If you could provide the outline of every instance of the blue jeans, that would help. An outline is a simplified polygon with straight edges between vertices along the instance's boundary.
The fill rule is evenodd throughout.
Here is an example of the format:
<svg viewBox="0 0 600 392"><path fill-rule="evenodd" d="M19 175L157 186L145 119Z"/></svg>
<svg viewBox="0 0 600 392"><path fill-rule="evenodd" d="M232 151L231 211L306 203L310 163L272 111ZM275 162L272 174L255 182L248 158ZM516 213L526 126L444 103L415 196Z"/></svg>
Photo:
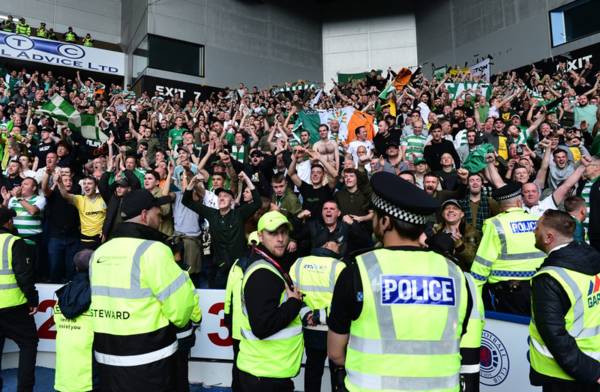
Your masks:
<svg viewBox="0 0 600 392"><path fill-rule="evenodd" d="M63 236L61 237L50 237L48 240L48 258L50 279L51 283L60 283L71 280L75 272L73 261L73 257L81 249L79 236Z"/></svg>

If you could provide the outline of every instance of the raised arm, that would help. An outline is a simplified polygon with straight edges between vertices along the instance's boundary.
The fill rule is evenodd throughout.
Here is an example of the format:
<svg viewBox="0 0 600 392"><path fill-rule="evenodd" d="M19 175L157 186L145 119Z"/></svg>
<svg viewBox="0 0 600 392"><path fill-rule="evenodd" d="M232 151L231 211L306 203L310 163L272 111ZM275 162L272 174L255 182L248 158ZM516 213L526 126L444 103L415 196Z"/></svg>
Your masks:
<svg viewBox="0 0 600 392"><path fill-rule="evenodd" d="M297 152L292 155L292 160L288 169L288 174L290 177L293 183L298 187L302 186L302 181L298 175L297 174L296 168L297 162L297 154L301 152L306 150L302 147L298 147L296 151Z"/></svg>
<svg viewBox="0 0 600 392"><path fill-rule="evenodd" d="M540 144L544 149L544 156L543 154L541 165L535 178L534 183L541 189L543 189L545 183L550 161L552 152L550 147L550 143L545 139L540 142Z"/></svg>

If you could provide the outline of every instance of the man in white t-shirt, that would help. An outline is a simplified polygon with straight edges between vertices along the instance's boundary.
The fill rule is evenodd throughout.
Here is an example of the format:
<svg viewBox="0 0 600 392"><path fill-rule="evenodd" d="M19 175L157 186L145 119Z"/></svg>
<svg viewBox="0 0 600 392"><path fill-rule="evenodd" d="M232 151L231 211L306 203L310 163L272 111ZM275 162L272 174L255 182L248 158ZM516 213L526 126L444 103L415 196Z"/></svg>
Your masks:
<svg viewBox="0 0 600 392"><path fill-rule="evenodd" d="M374 145L372 141L367 140L367 131L364 126L360 126L355 129L356 139L349 144L347 152L351 154L355 163L359 161L357 153L359 147L364 146L367 150L367 154L374 149Z"/></svg>
<svg viewBox="0 0 600 392"><path fill-rule="evenodd" d="M523 209L529 213L539 218L547 209L558 209L558 207L570 193L572 188L576 185L583 174L586 167L590 164L591 160L588 156L582 156L581 160L581 164L570 177L567 178L553 193L542 200L540 200L541 192L538 184L534 183L526 183L522 185L522 189Z"/></svg>

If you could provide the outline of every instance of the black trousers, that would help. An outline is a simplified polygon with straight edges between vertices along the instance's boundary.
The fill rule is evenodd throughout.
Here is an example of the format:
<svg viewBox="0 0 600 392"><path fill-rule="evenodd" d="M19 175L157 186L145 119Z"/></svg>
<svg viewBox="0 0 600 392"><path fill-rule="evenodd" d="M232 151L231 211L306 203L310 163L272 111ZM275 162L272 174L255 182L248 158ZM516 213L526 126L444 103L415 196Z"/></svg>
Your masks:
<svg viewBox="0 0 600 392"><path fill-rule="evenodd" d="M148 364L136 366L122 367L99 364L100 382L100 392L121 392L142 391L165 392L171 392L175 390L175 369L177 362L177 353L168 357Z"/></svg>
<svg viewBox="0 0 600 392"><path fill-rule="evenodd" d="M520 315L531 317L531 301L530 286L528 281L521 281L516 289L511 288L510 282L501 282L493 285L485 284L483 291L483 298L485 309L495 311Z"/></svg>
<svg viewBox="0 0 600 392"><path fill-rule="evenodd" d="M304 380L304 388L305 392L321 392L321 382L325 366L325 361L327 357L327 351L325 350L306 347L306 358ZM330 372L331 378L331 391L335 390L334 385L333 372ZM329 366L330 370L334 368L334 364L329 359Z"/></svg>
<svg viewBox="0 0 600 392"><path fill-rule="evenodd" d="M3 343L4 339L8 338L14 341L20 349L19 356L19 364L17 380L17 392L32 392L35 381L35 366L37 353L38 337L34 318L28 314L29 310L28 305L24 304L15 307L0 309L0 339Z"/></svg>
<svg viewBox="0 0 600 392"><path fill-rule="evenodd" d="M175 355L176 359L176 366L175 373L174 382L176 386L174 391L181 392L189 392L189 374L188 365L190 350L184 350L178 350Z"/></svg>
<svg viewBox="0 0 600 392"><path fill-rule="evenodd" d="M231 386L232 392L240 392L241 390L239 378L239 370L237 367L237 357L238 357L240 341L236 339L232 339L233 356L232 377L232 381Z"/></svg>
<svg viewBox="0 0 600 392"><path fill-rule="evenodd" d="M542 389L543 392L600 392L600 384L584 384L575 382L567 381L554 381L556 382L547 383L543 384Z"/></svg>
<svg viewBox="0 0 600 392"><path fill-rule="evenodd" d="M241 390L243 392L294 392L294 386L293 381L289 378L280 379L276 378L256 377L239 369L239 378Z"/></svg>

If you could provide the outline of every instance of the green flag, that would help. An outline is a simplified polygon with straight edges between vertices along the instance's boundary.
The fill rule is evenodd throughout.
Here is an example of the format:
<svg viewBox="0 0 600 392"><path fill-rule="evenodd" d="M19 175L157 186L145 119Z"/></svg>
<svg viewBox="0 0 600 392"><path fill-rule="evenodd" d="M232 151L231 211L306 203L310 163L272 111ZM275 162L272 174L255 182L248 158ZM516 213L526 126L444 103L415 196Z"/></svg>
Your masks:
<svg viewBox="0 0 600 392"><path fill-rule="evenodd" d="M83 138L105 142L109 138L103 133L98 125L97 118L95 114L80 113L68 102L58 94L55 94L51 99L51 100L38 109L38 113L43 113L48 115L57 121L66 122L69 128L72 132L80 133Z"/></svg>
<svg viewBox="0 0 600 392"><path fill-rule="evenodd" d="M52 98L39 109L38 108L38 112L46 114L58 121L67 122L71 116L78 112L76 110L72 105L59 95L55 94Z"/></svg>
<svg viewBox="0 0 600 392"><path fill-rule="evenodd" d="M379 98L385 100L388 98L389 94L395 91L395 87L393 81L390 81L386 86L381 92L378 97Z"/></svg>
<svg viewBox="0 0 600 392"><path fill-rule="evenodd" d="M302 111L298 113L298 116L294 126L294 132L300 132L300 130L308 130L310 137L310 143L313 144L319 140L319 134L318 130L321 123L320 116L318 112L313 110L307 111Z"/></svg>

